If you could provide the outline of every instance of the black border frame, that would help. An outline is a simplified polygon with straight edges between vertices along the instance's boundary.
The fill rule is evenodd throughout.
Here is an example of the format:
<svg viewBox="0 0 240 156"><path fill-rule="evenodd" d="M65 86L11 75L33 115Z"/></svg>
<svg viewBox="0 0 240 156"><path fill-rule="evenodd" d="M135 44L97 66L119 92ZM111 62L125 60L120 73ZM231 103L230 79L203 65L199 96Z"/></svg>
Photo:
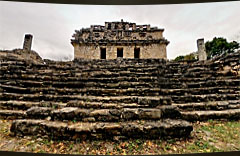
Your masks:
<svg viewBox="0 0 240 156"><path fill-rule="evenodd" d="M0 0L0 1L17 2L27 2L46 3L69 4L81 4L100 5L143 5L162 4L173 4L192 3L200 3L219 2L227 2L240 1L238 0ZM200 153L180 154L176 154L162 155L165 156L226 156L224 155L238 156L240 155L240 151L229 151L231 152L226 152L206 153ZM0 155L3 156L59 156L63 155L64 156L69 156L67 155L74 156L70 154L60 154L34 153L20 152L0 151ZM81 155L73 155L75 156L79 156Z"/></svg>
<svg viewBox="0 0 240 156"><path fill-rule="evenodd" d="M45 3L49 3L68 4L82 4L101 5L143 5L160 4L172 4L191 3L198 3L217 2L223 2L236 1L240 1L238 0L2 0L0 1L4 1L23 2L30 2Z"/></svg>

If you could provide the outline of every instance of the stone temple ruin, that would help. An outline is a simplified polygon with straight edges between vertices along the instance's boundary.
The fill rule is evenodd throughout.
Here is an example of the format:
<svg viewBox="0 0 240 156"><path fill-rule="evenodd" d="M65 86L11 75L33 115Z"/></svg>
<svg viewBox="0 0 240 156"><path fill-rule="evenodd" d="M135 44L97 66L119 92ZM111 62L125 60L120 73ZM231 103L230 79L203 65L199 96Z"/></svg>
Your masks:
<svg viewBox="0 0 240 156"><path fill-rule="evenodd" d="M95 59L105 59L128 58L166 58L166 47L169 42L163 37L163 33L164 29L160 29L156 27L150 27L150 25L137 25L134 23L124 22L122 19L121 22L105 22L105 26L97 25L93 25L89 28L79 30L75 31L74 38L70 41L74 47L74 58Z"/></svg>
<svg viewBox="0 0 240 156"><path fill-rule="evenodd" d="M176 62L163 59L111 59L107 60L103 59L77 59L67 62L57 62L49 60L43 60L35 52L33 57L25 57L25 50L15 50L11 51L0 51L0 119L12 120L12 125L10 130L12 135L17 136L32 135L40 137L48 137L52 139L66 139L70 140L97 139L155 138L170 137L188 137L193 129L191 122L212 119L240 119L240 51L225 56L217 57L211 60L201 61L182 61Z"/></svg>

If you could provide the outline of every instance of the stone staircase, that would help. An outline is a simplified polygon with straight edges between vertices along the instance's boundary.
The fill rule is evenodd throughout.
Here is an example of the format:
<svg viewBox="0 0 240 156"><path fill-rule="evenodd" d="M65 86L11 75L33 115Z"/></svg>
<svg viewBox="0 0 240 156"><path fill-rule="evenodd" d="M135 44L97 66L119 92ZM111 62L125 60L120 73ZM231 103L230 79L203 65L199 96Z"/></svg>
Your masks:
<svg viewBox="0 0 240 156"><path fill-rule="evenodd" d="M98 60L92 61L80 60L76 60L72 62L61 62L45 61L45 63L34 63L29 60L20 60L17 58L5 57L1 56L1 75L0 114L1 118L13 120L11 131L15 135L35 135L66 139L83 139L87 138L102 139L112 139L135 137L155 138L168 136L173 137L181 137L188 136L192 130L192 125L184 120L179 119L180 113L176 106L171 106L171 97L159 95L158 78L159 69L158 64L162 64L163 60L118 60L106 61Z"/></svg>
<svg viewBox="0 0 240 156"><path fill-rule="evenodd" d="M170 62L158 59L141 59L93 60L76 60L69 62L56 62L48 60L40 61L34 61L17 57L13 55L0 55L1 64L0 69L0 118L12 120L11 132L15 135L29 135L46 136L54 138L71 139L84 139L88 138L101 139L114 138L112 139L135 137L153 138L164 137L184 137L189 135L192 130L192 125L185 120L191 121L223 118L232 119L239 119L240 115L240 77L238 73L239 69L239 65L240 51L226 56L205 62ZM226 66L231 66L229 72L224 71Z"/></svg>
<svg viewBox="0 0 240 156"><path fill-rule="evenodd" d="M182 76L179 80L185 85L179 90L179 94L172 94L173 105L178 107L181 112L181 118L190 121L201 121L211 119L240 119L240 51L230 54L224 57L218 57L212 60L205 62L196 62L192 64L184 71L182 71Z"/></svg>

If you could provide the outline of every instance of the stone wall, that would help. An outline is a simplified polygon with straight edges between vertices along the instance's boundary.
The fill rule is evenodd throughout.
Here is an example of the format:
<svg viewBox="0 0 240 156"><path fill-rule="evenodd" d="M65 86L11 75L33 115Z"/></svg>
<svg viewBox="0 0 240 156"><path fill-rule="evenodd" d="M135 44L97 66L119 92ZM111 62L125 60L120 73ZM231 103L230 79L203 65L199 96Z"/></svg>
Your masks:
<svg viewBox="0 0 240 156"><path fill-rule="evenodd" d="M140 45L134 46L136 45L130 45L126 46L122 45L115 45L117 46L112 45L100 46L85 45L79 46L80 45L75 45L74 50L75 48L74 57L75 58L94 59L100 59L100 56L101 48L106 48L106 59L116 59L117 57L117 50L118 48L122 48L123 50L123 58L129 58L133 59L134 57L134 50L135 48L139 48L140 50L140 58L148 59L151 58L167 58L166 45L162 44L152 44L150 45L143 45L145 46Z"/></svg>
<svg viewBox="0 0 240 156"><path fill-rule="evenodd" d="M137 25L134 23L125 22L121 21L122 22L106 22L105 26L97 25L93 25L89 28L84 28L80 30L76 30L71 41L74 48L74 58L97 59L102 59L100 56L100 48L106 48L106 59L117 59L117 48L123 48L123 58L134 58L134 48L136 47L140 48L140 58L144 59L153 58L158 58L156 59L162 58L167 59L166 51L166 47L169 42L163 37L163 33L164 29L159 29L156 27L150 27L150 25Z"/></svg>

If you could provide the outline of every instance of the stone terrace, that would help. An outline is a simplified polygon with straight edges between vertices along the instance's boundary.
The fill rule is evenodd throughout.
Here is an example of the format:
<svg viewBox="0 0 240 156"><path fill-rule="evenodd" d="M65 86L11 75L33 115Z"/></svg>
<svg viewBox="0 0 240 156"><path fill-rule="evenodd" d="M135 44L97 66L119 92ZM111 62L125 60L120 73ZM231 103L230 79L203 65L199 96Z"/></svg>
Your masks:
<svg viewBox="0 0 240 156"><path fill-rule="evenodd" d="M209 61L203 62L170 62L160 59L127 59L105 60L82 60L80 59L69 62L57 62L46 60L33 61L29 59L18 57L12 53L6 52L1 52L0 57L1 64L0 69L0 117L6 119L13 120L11 128L12 134L20 136L25 135L34 135L41 136L46 135L53 138L72 139L84 139L89 138L102 139L138 137L155 138L168 136L173 137L184 137L189 136L192 129L192 124L188 121L195 121L213 119L240 119L240 64L239 60L240 56L240 51L223 57L219 57Z"/></svg>

